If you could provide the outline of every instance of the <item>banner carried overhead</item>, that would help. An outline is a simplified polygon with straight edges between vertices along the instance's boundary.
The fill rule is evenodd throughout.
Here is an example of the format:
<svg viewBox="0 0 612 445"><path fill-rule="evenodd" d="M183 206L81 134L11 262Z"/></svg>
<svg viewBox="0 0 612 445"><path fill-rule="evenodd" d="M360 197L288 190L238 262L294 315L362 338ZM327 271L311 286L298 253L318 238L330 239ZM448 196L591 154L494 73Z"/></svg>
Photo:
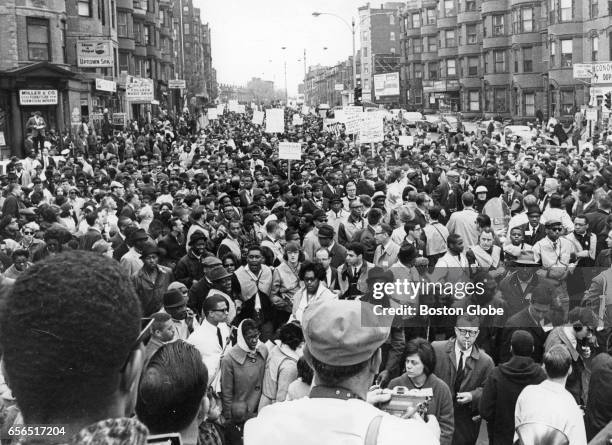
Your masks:
<svg viewBox="0 0 612 445"><path fill-rule="evenodd" d="M376 97L391 96L395 96L399 95L399 72L390 73L374 75L374 90Z"/></svg>
<svg viewBox="0 0 612 445"><path fill-rule="evenodd" d="M112 44L110 40L97 40L93 41L77 41L77 67L113 67L114 58Z"/></svg>

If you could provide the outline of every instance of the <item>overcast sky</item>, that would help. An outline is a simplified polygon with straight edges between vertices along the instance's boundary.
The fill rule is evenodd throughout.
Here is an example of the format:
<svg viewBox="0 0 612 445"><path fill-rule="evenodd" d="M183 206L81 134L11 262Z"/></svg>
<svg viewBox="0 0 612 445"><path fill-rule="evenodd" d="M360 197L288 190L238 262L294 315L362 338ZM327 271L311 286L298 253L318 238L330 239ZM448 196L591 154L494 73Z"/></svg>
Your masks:
<svg viewBox="0 0 612 445"><path fill-rule="evenodd" d="M210 23L211 29L213 66L217 71L217 82L244 85L254 76L274 81L277 88L284 88L284 62L286 56L288 90L290 95L297 93L297 85L303 81L304 72L303 54L305 48L308 66L319 64L331 65L352 55L351 33L348 27L336 17L322 15L316 18L311 15L315 11L334 13L344 18L350 25L351 17L357 18L357 8L368 3L363 0L225 0L194 0L194 5L202 10L202 21ZM359 33L356 37L356 50L359 49ZM379 3L372 3L373 8ZM280 48L286 46L285 52Z"/></svg>

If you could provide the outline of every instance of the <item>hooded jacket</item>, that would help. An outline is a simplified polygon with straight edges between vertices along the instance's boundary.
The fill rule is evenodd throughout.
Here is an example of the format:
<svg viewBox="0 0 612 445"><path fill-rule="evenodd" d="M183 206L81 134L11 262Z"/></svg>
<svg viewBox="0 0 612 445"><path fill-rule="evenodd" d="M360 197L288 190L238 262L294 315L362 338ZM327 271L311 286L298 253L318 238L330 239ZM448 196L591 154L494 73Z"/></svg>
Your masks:
<svg viewBox="0 0 612 445"><path fill-rule="evenodd" d="M487 422L490 442L499 445L512 445L514 434L514 415L516 402L521 392L526 386L538 384L546 379L546 374L539 364L535 363L531 357L513 356L509 361L494 368L485 382L480 402L480 414Z"/></svg>

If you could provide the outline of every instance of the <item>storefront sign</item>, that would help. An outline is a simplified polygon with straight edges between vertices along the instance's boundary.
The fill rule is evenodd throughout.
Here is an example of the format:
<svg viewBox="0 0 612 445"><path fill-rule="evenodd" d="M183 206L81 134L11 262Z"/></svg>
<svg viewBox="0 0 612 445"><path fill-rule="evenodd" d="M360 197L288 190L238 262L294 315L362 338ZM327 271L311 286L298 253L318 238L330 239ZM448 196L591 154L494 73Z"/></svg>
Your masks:
<svg viewBox="0 0 612 445"><path fill-rule="evenodd" d="M116 86L117 88L116 82L108 80L96 78L96 90L103 91L112 92L116 92Z"/></svg>
<svg viewBox="0 0 612 445"><path fill-rule="evenodd" d="M612 62L600 62L591 64L592 77L591 78L591 84L612 84Z"/></svg>
<svg viewBox="0 0 612 445"><path fill-rule="evenodd" d="M126 125L126 113L114 113L112 117L112 119L113 125L118 126L122 126L122 127Z"/></svg>
<svg viewBox="0 0 612 445"><path fill-rule="evenodd" d="M375 95L376 97L391 96L399 95L399 72L390 73L374 75L374 83Z"/></svg>
<svg viewBox="0 0 612 445"><path fill-rule="evenodd" d="M126 97L128 101L137 102L143 102L150 103L154 98L154 87L153 80L151 79L129 76L126 85Z"/></svg>
<svg viewBox="0 0 612 445"><path fill-rule="evenodd" d="M113 50L111 41L107 40L100 41L77 41L77 66L82 67L113 67Z"/></svg>
<svg viewBox="0 0 612 445"><path fill-rule="evenodd" d="M186 81L181 79L171 79L169 80L168 81L168 88L171 89L186 89Z"/></svg>
<svg viewBox="0 0 612 445"><path fill-rule="evenodd" d="M19 90L20 101L20 105L58 105L58 90Z"/></svg>
<svg viewBox="0 0 612 445"><path fill-rule="evenodd" d="M337 91L343 91L344 89L344 85L339 83L337 83L336 85L335 83L334 90Z"/></svg>
<svg viewBox="0 0 612 445"><path fill-rule="evenodd" d="M592 65L589 63L576 63L572 65L573 69L573 75L574 79L591 79L592 75Z"/></svg>
<svg viewBox="0 0 612 445"><path fill-rule="evenodd" d="M597 121L597 109L595 108L587 108L585 112L585 119L589 121Z"/></svg>

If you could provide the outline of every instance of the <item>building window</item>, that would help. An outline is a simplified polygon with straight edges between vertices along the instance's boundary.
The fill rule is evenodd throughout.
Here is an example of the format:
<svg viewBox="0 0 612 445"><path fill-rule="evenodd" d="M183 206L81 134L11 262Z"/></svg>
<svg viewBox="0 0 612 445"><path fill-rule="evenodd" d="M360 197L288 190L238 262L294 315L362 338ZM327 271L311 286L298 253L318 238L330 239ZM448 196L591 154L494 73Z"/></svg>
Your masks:
<svg viewBox="0 0 612 445"><path fill-rule="evenodd" d="M129 72L129 54L127 53L121 53L120 51L119 56L119 71L122 72Z"/></svg>
<svg viewBox="0 0 612 445"><path fill-rule="evenodd" d="M505 51L503 50L495 50L494 52L493 50L494 62L494 72L497 73L503 73L507 71L506 64Z"/></svg>
<svg viewBox="0 0 612 445"><path fill-rule="evenodd" d="M523 115L526 116L535 116L535 93L524 93L523 100Z"/></svg>
<svg viewBox="0 0 612 445"><path fill-rule="evenodd" d="M98 0L98 17L100 18L102 26L106 26L106 19L105 4L106 0Z"/></svg>
<svg viewBox="0 0 612 445"><path fill-rule="evenodd" d="M572 61L573 39L565 39L561 41L561 67L572 67Z"/></svg>
<svg viewBox="0 0 612 445"><path fill-rule="evenodd" d="M363 57L365 58L368 57L368 48L366 47L364 48L362 48Z"/></svg>
<svg viewBox="0 0 612 445"><path fill-rule="evenodd" d="M150 30L149 26L144 25L144 44L151 45L151 37Z"/></svg>
<svg viewBox="0 0 612 445"><path fill-rule="evenodd" d="M447 76L449 77L453 77L457 75L456 70L456 60L452 59L448 59L446 63L447 67Z"/></svg>
<svg viewBox="0 0 612 445"><path fill-rule="evenodd" d="M599 40L598 36L593 36L591 40L591 55L592 61L598 61L598 56Z"/></svg>
<svg viewBox="0 0 612 445"><path fill-rule="evenodd" d="M504 24L504 16L505 15L502 14L498 15L494 15L493 18L493 36L501 36L505 35Z"/></svg>
<svg viewBox="0 0 612 445"><path fill-rule="evenodd" d="M390 41L395 41L395 32L390 32Z"/></svg>
<svg viewBox="0 0 612 445"><path fill-rule="evenodd" d="M436 39L434 36L430 36L426 39L428 39L428 51L431 52L437 52L437 46Z"/></svg>
<svg viewBox="0 0 612 445"><path fill-rule="evenodd" d="M468 57L468 75L471 76L477 76L478 74L478 65L479 65L478 61L478 57Z"/></svg>
<svg viewBox="0 0 612 445"><path fill-rule="evenodd" d="M522 8L521 11L521 32L534 32L533 10L532 8Z"/></svg>
<svg viewBox="0 0 612 445"><path fill-rule="evenodd" d="M468 11L476 11L476 1L472 0L466 0L466 5L465 10Z"/></svg>
<svg viewBox="0 0 612 445"><path fill-rule="evenodd" d="M518 73L519 71L519 50L520 49L517 48L513 49L514 70L514 73Z"/></svg>
<svg viewBox="0 0 612 445"><path fill-rule="evenodd" d="M444 0L444 4L445 16L446 17L452 16L456 14L454 0Z"/></svg>
<svg viewBox="0 0 612 445"><path fill-rule="evenodd" d="M116 19L116 13L115 2L112 0L111 1L110 5L111 11L111 26L114 30L115 29Z"/></svg>
<svg viewBox="0 0 612 445"><path fill-rule="evenodd" d="M420 14L418 13L413 13L412 16L412 28L419 28L421 27L420 18Z"/></svg>
<svg viewBox="0 0 612 445"><path fill-rule="evenodd" d="M421 79L423 76L423 69L422 64L419 63L414 65L415 74L414 77L418 79Z"/></svg>
<svg viewBox="0 0 612 445"><path fill-rule="evenodd" d="M128 30L128 18L129 16L127 12L125 12L119 11L117 15L117 33L118 37L128 38L129 37Z"/></svg>
<svg viewBox="0 0 612 445"><path fill-rule="evenodd" d="M506 91L505 89L496 88L495 90L494 88L494 107L495 107L494 111L499 112L507 112Z"/></svg>
<svg viewBox="0 0 612 445"><path fill-rule="evenodd" d="M565 22L572 21L573 19L573 0L559 0L560 4L560 20L561 22Z"/></svg>
<svg viewBox="0 0 612 445"><path fill-rule="evenodd" d="M436 15L436 10L434 9L427 9L427 24L430 25L435 25L436 23L437 16Z"/></svg>
<svg viewBox="0 0 612 445"><path fill-rule="evenodd" d="M395 16L392 14L390 14L389 18L389 22L390 26L394 26L395 24Z"/></svg>
<svg viewBox="0 0 612 445"><path fill-rule="evenodd" d="M512 12L512 30L513 34L521 33L520 28L520 10L515 8Z"/></svg>
<svg viewBox="0 0 612 445"><path fill-rule="evenodd" d="M390 52L391 54L395 54L396 50L395 47L391 47L393 48L390 48Z"/></svg>
<svg viewBox="0 0 612 445"><path fill-rule="evenodd" d="M422 103L422 91L421 89L418 89L414 90L414 103L417 105L421 105Z"/></svg>
<svg viewBox="0 0 612 445"><path fill-rule="evenodd" d="M47 19L32 18L28 17L27 20L28 55L28 59L34 61L50 61L50 55L49 20Z"/></svg>
<svg viewBox="0 0 612 445"><path fill-rule="evenodd" d="M429 69L429 79L432 80L436 80L438 77L438 64L436 63L431 63L428 65Z"/></svg>
<svg viewBox="0 0 612 445"><path fill-rule="evenodd" d="M594 19L598 17L599 13L598 10L598 6L599 0L589 0L589 15L590 19Z"/></svg>
<svg viewBox="0 0 612 445"><path fill-rule="evenodd" d="M574 92L570 90L571 91L561 91L561 113L564 115L569 115L573 114L574 110Z"/></svg>
<svg viewBox="0 0 612 445"><path fill-rule="evenodd" d="M476 44L477 42L477 27L476 23L471 25L467 25L466 30L467 28L467 43L470 44Z"/></svg>
<svg viewBox="0 0 612 445"><path fill-rule="evenodd" d="M147 0L147 11L150 12L155 12L155 1L153 0Z"/></svg>
<svg viewBox="0 0 612 445"><path fill-rule="evenodd" d="M533 72L533 48L531 47L526 47L524 48L523 49L523 72L526 73Z"/></svg>
<svg viewBox="0 0 612 445"><path fill-rule="evenodd" d="M473 90L475 91L469 91L468 94L468 107L469 111L480 111L480 94L478 90Z"/></svg>
<svg viewBox="0 0 612 445"><path fill-rule="evenodd" d="M184 23L183 25L184 29L184 33L185 35L189 35L190 33L190 24L188 23Z"/></svg>
<svg viewBox="0 0 612 445"><path fill-rule="evenodd" d="M455 30L446 30L445 35L445 47L447 48L456 46L456 35Z"/></svg>
<svg viewBox="0 0 612 445"><path fill-rule="evenodd" d="M60 22L62 23L61 34L62 54L62 61L63 63L67 63L67 50L66 39L67 25L65 19Z"/></svg>
<svg viewBox="0 0 612 445"><path fill-rule="evenodd" d="M84 17L92 17L92 7L91 0L78 0L78 15Z"/></svg>
<svg viewBox="0 0 612 445"><path fill-rule="evenodd" d="M423 48L422 45L422 39L418 38L417 38L413 40L414 49L414 53L416 54L418 54L422 53Z"/></svg>
<svg viewBox="0 0 612 445"><path fill-rule="evenodd" d="M490 52L485 52L482 57L483 57L483 61L484 73L487 74L489 73L489 56Z"/></svg>
<svg viewBox="0 0 612 445"><path fill-rule="evenodd" d="M550 65L551 67L555 67L556 57L556 44L555 42L551 42L550 47Z"/></svg>
<svg viewBox="0 0 612 445"><path fill-rule="evenodd" d="M369 74L369 66L366 64L365 63L363 68L364 74Z"/></svg>

